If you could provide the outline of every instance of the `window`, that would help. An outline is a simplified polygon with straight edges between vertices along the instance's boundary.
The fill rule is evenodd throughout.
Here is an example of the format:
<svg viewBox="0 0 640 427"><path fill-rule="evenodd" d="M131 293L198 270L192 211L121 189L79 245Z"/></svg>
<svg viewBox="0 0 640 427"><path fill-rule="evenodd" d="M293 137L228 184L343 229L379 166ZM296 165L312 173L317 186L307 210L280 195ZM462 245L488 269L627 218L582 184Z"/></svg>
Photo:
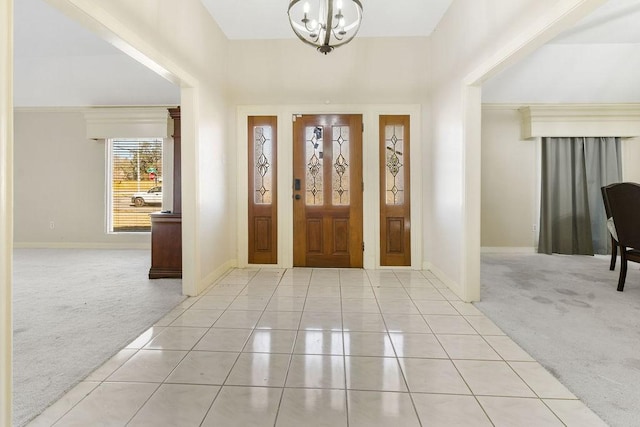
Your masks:
<svg viewBox="0 0 640 427"><path fill-rule="evenodd" d="M159 138L132 138L128 139L108 139L108 178L107 182L108 206L107 231L111 233L138 232L150 232L151 226L149 214L161 210L162 202L162 152L163 140Z"/></svg>

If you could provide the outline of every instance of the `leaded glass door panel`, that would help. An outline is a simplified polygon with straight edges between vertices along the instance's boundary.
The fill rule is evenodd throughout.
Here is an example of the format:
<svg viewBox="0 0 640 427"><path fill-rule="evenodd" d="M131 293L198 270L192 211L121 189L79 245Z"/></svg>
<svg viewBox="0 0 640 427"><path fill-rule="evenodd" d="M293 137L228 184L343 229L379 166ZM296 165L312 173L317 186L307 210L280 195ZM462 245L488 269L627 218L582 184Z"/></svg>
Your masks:
<svg viewBox="0 0 640 427"><path fill-rule="evenodd" d="M277 162L276 156L277 148L277 118L273 116L253 116L248 118L248 162L249 168L248 182L249 186L248 205L248 263L265 264L277 264Z"/></svg>
<svg viewBox="0 0 640 427"><path fill-rule="evenodd" d="M386 115L380 117L380 246L381 250L380 261L381 266L411 266L411 256L410 183L409 138L409 116L401 115Z"/></svg>
<svg viewBox="0 0 640 427"><path fill-rule="evenodd" d="M363 267L362 243L362 115L305 115L296 117L294 126L294 266L323 267Z"/></svg>

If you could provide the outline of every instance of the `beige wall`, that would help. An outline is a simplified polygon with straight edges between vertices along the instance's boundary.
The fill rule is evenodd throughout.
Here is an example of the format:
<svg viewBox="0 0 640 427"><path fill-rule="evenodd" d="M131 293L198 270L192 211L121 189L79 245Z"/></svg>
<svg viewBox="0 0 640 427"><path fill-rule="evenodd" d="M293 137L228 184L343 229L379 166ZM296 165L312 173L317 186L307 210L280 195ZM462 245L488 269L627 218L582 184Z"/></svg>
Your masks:
<svg viewBox="0 0 640 427"><path fill-rule="evenodd" d="M424 241L425 252L431 268L465 301L480 299L480 280L481 142L481 103L480 86L483 81L521 59L590 12L605 0L512 0L508 1L484 0L455 0L432 35L430 48L431 104L431 148L425 157L425 162L429 162L426 194L430 195Z"/></svg>
<svg viewBox="0 0 640 427"><path fill-rule="evenodd" d="M467 301L479 299L480 261L480 141L480 109L479 88L469 86L480 82L466 81L470 74L482 79L482 73L500 65L500 61L515 53L506 49L501 58L496 54L507 48L537 21L554 1L517 0L497 3L489 0L455 0L432 35L431 82L431 149L424 159L431 164L426 181L430 196L427 208L429 221L425 230L424 243L428 264L457 294Z"/></svg>
<svg viewBox="0 0 640 427"><path fill-rule="evenodd" d="M234 104L245 105L268 104L272 105L325 104L404 104L425 103L428 83L428 39L424 37L387 38L358 38L326 55L321 54L311 47L296 40L232 41L230 47L228 85Z"/></svg>
<svg viewBox="0 0 640 427"><path fill-rule="evenodd" d="M482 145L481 166L482 170L481 197L481 247L503 248L503 250L528 248L532 250L535 245L536 234L533 230L533 225L538 223L538 175L539 165L536 151L540 148L536 140L520 140L520 117L517 107L498 107L484 106L482 112Z"/></svg>
<svg viewBox="0 0 640 427"><path fill-rule="evenodd" d="M183 258L183 293L196 296L235 263L236 253L235 214L235 196L232 191L235 184L235 169L229 160L234 158L234 145L229 143L226 126L228 122L227 113L230 107L227 95L227 75L228 41L199 0L172 1L156 0L135 1L123 0L47 0L105 37L146 65L150 66L181 86L182 128L182 209Z"/></svg>
<svg viewBox="0 0 640 427"><path fill-rule="evenodd" d="M58 113L51 110L38 111L20 111L15 114L15 205L15 241L17 245L62 246L105 246L126 247L130 245L148 245L149 235L109 235L105 233L105 143L87 139L85 135L85 123L82 113L61 109ZM520 117L516 106L488 106L483 107L482 124L482 161L481 246L506 250L535 249L536 233L531 228L538 223L538 145L535 140L520 140ZM637 161L640 156L640 137L623 140L623 169L625 181L640 182L640 168ZM215 169L227 162L234 163L235 159L223 159L215 150L201 156L204 170ZM201 201L214 205L211 192L226 192L223 187L202 189ZM55 221L55 228L50 230L49 221Z"/></svg>
<svg viewBox="0 0 640 427"><path fill-rule="evenodd" d="M492 53L511 42L523 29L549 10L554 1L517 0L497 8L493 1L455 1L430 41L424 38L378 39L358 39L324 57L297 40L227 41L199 2L194 0L178 3L149 0L144 2L81 0L48 0L57 5L99 17L105 26L179 79L183 70L189 77L183 84L184 131L183 184L183 231L188 244L185 270L194 272L200 290L218 270L236 259L235 207L236 165L235 151L229 141L235 141L234 104L308 105L339 104L344 105L418 103L422 105L424 133L419 137L425 153L421 160L427 207L423 219L429 226L423 237L423 245L427 250L424 265L433 266L457 284L463 283L467 236L479 236L479 168L466 167L481 150L465 151L465 110L462 80ZM475 203L470 196L477 197L477 212L467 208ZM464 188L469 182L477 182L478 189ZM580 0L563 0L567 4L577 4ZM476 216L478 224L465 223ZM187 98L192 106L184 105Z"/></svg>
<svg viewBox="0 0 640 427"><path fill-rule="evenodd" d="M57 247L61 246L92 247L109 246L120 247L135 246L149 247L149 234L106 234L106 157L105 142L87 139L85 121L82 112L16 112L14 121L15 133L15 158L14 239L17 246L25 245ZM54 222L54 228L50 229L50 222Z"/></svg>
<svg viewBox="0 0 640 427"><path fill-rule="evenodd" d="M365 171L363 178L365 185L364 201L365 205L365 265L369 268L377 267L379 216L368 213L378 212L378 178L377 174L378 114L412 114L412 154L428 144L420 125L424 119L428 94L428 39L424 36L386 39L358 38L325 56L298 40L230 41L228 85L232 103L241 107L231 111L230 129L237 130L232 140L240 147L246 147L246 112L251 110L251 115L278 115L279 144L279 212L278 216L279 250L279 264L284 267L292 265L293 222L291 197L292 161L289 157L292 145L291 115L297 113L347 113L362 114L365 128L363 139ZM246 179L246 152L237 160L241 183L237 191L240 196L238 217L242 218L239 223L238 236L241 246L238 257L241 262L246 261L246 205L246 188L242 182ZM419 182L423 168L416 154L412 156L412 169L416 174L415 181ZM422 264L421 250L412 248L413 268L419 268ZM419 243L420 220L412 222L413 242ZM412 196L412 210L419 207L421 192ZM420 188L417 183L411 188Z"/></svg>
<svg viewBox="0 0 640 427"><path fill-rule="evenodd" d="M624 139L622 143L622 153L623 181L640 183L640 135L639 137Z"/></svg>
<svg viewBox="0 0 640 427"><path fill-rule="evenodd" d="M533 232L533 226L539 227L540 144L539 139L521 140L521 123L518 109L520 105L505 105L501 106L488 104L483 107L482 124L482 151L481 246L490 250L509 251L532 251L536 249L538 231ZM640 182L640 137L622 139L622 153L623 181Z"/></svg>
<svg viewBox="0 0 640 427"><path fill-rule="evenodd" d="M326 102L326 83L333 83L341 90L331 92L337 102L355 86L357 93L347 103L394 102L393 79L407 79L407 71L430 59L432 67L425 74L432 83L430 115L423 120L431 125L422 167L430 211L424 217L430 221L423 240L430 262L465 299L477 299L479 293L479 258L474 251L479 251L480 211L479 124L469 132L469 112L473 113L472 121L480 117L480 100L477 90L469 96L463 78L485 62L497 69L502 58L491 59L495 53L507 48L507 58L519 49L511 45L519 36L538 35L526 31L532 24L547 29L564 10L599 1L573 0L455 0L434 35L428 52L414 51L416 62L399 63L395 69L387 63L394 60L394 50L388 50L385 55L370 56L368 47L350 61L334 63L335 69L349 72L342 74L330 69L328 61L311 71L303 61L293 62L287 54L289 44L275 44L275 49L286 49L278 55L280 63L275 74L261 83L286 89L295 76L306 74L309 78L301 81L312 88L301 96L294 85L285 97L271 102L302 102L312 104ZM258 102L241 95L251 94L226 77L229 44L199 1L127 0L47 0L69 13L123 46L144 63L159 66L159 70L182 84L183 128L183 239L187 244L183 249L185 293L194 295L203 290L235 257L235 213L234 204L235 169L228 161L234 158L233 146L225 128L226 115L233 104L226 95L227 82L239 102ZM9 25L2 26L2 53L10 46L11 10L8 0L0 0L0 5ZM417 96L422 99L421 79L414 86L413 73L409 71L408 85L402 88L400 96L410 102ZM10 351L10 325L3 324L2 355ZM327 76L349 77L344 80L313 80L328 68ZM1 55L0 69L11 68L10 55ZM3 376L3 391L10 387L10 376ZM212 165L200 156L218 155ZM3 201L3 214L12 209L12 203ZM203 199L210 188L215 192L215 199ZM2 103L11 103L10 94L2 94ZM3 110L0 125L5 124L9 113ZM260 67L263 63L245 62L245 66ZM468 142L478 132L476 147ZM11 287L4 279L1 290ZM286 68L288 79L279 78ZM314 64L322 61L319 56L313 58ZM2 252L4 262L11 258ZM331 62L340 57L336 51ZM3 181L3 193L9 186ZM261 58L271 62L272 56Z"/></svg>

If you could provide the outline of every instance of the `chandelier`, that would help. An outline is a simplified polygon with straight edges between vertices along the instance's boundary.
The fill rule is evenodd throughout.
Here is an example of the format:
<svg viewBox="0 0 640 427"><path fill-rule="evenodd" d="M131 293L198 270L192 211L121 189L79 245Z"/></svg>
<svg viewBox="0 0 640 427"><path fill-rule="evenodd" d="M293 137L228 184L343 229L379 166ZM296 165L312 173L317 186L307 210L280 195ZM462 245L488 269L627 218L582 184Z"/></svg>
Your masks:
<svg viewBox="0 0 640 427"><path fill-rule="evenodd" d="M362 5L360 0L291 0L288 9L289 21L294 32L300 40L317 48L318 51L326 55L335 48L345 44L352 40L358 32L362 18Z"/></svg>

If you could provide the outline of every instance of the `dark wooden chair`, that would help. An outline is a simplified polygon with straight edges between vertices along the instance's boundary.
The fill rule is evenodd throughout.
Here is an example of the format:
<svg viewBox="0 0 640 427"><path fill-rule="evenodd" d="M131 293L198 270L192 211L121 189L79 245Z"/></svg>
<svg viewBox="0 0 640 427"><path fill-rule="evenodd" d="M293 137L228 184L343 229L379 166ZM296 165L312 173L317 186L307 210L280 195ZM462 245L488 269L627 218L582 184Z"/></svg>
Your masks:
<svg viewBox="0 0 640 427"><path fill-rule="evenodd" d="M618 183L603 187L616 230L621 256L621 266L619 280L617 290L623 292L626 276L628 261L640 263L640 184L632 183Z"/></svg>
<svg viewBox="0 0 640 427"><path fill-rule="evenodd" d="M611 243L611 253L610 270L614 270L616 262L617 256L618 243L613 234L610 231ZM601 191L607 220L612 217L605 189L607 187L601 187Z"/></svg>

